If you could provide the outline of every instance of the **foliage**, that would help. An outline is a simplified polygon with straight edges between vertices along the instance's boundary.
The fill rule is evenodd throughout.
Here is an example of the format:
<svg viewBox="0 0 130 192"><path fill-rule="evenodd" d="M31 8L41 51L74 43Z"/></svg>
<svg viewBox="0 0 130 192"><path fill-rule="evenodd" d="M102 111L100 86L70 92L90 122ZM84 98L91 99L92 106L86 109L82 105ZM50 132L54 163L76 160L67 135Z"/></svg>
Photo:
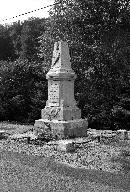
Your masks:
<svg viewBox="0 0 130 192"><path fill-rule="evenodd" d="M116 128L115 124L122 124L119 122L120 116L118 113L113 113L114 106L119 106L122 102L120 98L129 97L129 70L130 37L129 33L130 27L130 15L129 0L97 0L93 1L89 0L62 0L64 1L55 0L56 5L50 10L50 17L46 19L32 18L22 23L19 22L7 27L0 26L0 40L6 49L2 50L0 53L0 69L1 85L0 98L1 118L21 121L25 119L29 121L37 119L40 115L40 111L43 107L47 98L47 83L45 79L45 73L49 70L51 63L53 46L55 41L64 40L68 42L70 51L72 67L77 75L77 78L75 82L75 97L79 106L82 111L82 117L88 117L90 127L101 128L111 127L112 129ZM124 109L129 111L128 102L126 101L125 107L122 103ZM126 114L122 121L127 119ZM127 96L123 94L127 91Z"/></svg>
<svg viewBox="0 0 130 192"><path fill-rule="evenodd" d="M20 57L26 59L27 59L31 61L35 61L38 60L38 49L39 45L38 38L44 31L44 24L45 22L43 18L42 20L38 18L32 18L24 22L22 27L21 34L21 46L22 52L21 50Z"/></svg>
<svg viewBox="0 0 130 192"><path fill-rule="evenodd" d="M15 51L13 45L13 44L9 35L9 32L7 27L2 27L4 26L0 25L0 60L14 60L15 58Z"/></svg>
<svg viewBox="0 0 130 192"><path fill-rule="evenodd" d="M39 111L40 111L42 107L44 107L47 96L47 86L45 78L45 74L44 74L42 65L38 63L34 62L31 62L31 63L27 60L21 60L19 59L13 62L1 62L0 74L1 78L1 89L0 93L1 103L2 112L1 117L3 120L20 121L32 121L32 119L40 117L39 116Z"/></svg>
<svg viewBox="0 0 130 192"><path fill-rule="evenodd" d="M75 95L78 101L79 105L82 110L82 114L84 117L88 116L91 124L93 122L92 118L100 122L100 128L102 127L101 124L104 126L111 126L111 122L112 116L111 110L114 105L118 103L119 99L117 98L122 95L121 90L124 88L129 86L128 70L127 70L129 62L129 33L130 25L129 20L130 16L129 11L129 1L109 1L105 0L99 1L79 1L67 0L61 1L58 0L54 1L62 4L56 4L54 8L50 11L51 21L51 30L49 29L48 37L43 35L43 39L42 44L44 48L44 42L49 42L47 41L53 42L61 39L67 41L69 45L70 49L71 58L72 66L78 76L75 85ZM99 126L96 123L95 121L95 126Z"/></svg>
<svg viewBox="0 0 130 192"><path fill-rule="evenodd" d="M1 103L0 106L1 111L0 114L0 120L6 120L24 122L34 122L34 120L40 118L41 109L45 106L45 102L47 99L47 82L45 78L45 67L42 60L39 56L39 52L38 48L39 44L39 37L44 31L44 27L46 19L31 18L26 21L14 23L11 25L5 26L1 26L0 31L0 41L3 37L4 41L2 46L8 48L8 54L6 54L6 48L0 55L0 87L1 85L0 98ZM5 40L5 39L7 39L7 44Z"/></svg>
<svg viewBox="0 0 130 192"><path fill-rule="evenodd" d="M9 31L10 37L14 46L16 55L17 55L17 58L27 59L30 61L35 61L39 59L38 54L39 41L38 37L44 32L45 19L33 18L28 18L30 19L26 20L23 22L18 21L17 23L13 23L13 25L9 26Z"/></svg>
<svg viewBox="0 0 130 192"><path fill-rule="evenodd" d="M47 72L49 69L51 65L52 53L54 46L54 40L52 39L51 32L52 27L51 24L50 18L47 18L46 20L45 27L45 31L39 38L39 44L40 42L39 51L39 57L43 60L44 66L45 71Z"/></svg>

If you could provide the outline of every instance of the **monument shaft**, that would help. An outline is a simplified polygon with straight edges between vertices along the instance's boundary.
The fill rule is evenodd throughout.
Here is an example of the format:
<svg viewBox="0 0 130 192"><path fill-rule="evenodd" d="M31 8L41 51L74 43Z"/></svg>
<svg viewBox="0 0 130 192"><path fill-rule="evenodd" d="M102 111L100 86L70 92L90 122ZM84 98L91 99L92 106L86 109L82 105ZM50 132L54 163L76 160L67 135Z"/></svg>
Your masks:
<svg viewBox="0 0 130 192"><path fill-rule="evenodd" d="M81 119L81 110L76 106L76 102L74 98L74 81L76 77L75 73L74 72L71 67L70 59L69 50L68 46L66 42L61 41L55 43L54 48L52 62L51 68L47 74L46 77L48 80L48 99L46 103L46 105L44 109L42 109L41 115L41 119L35 121L35 126L42 127L44 130L47 129L47 123L49 123L51 130L54 135L58 135L60 138L64 138L67 136L76 136L74 137L86 136L86 132L88 124L87 120Z"/></svg>

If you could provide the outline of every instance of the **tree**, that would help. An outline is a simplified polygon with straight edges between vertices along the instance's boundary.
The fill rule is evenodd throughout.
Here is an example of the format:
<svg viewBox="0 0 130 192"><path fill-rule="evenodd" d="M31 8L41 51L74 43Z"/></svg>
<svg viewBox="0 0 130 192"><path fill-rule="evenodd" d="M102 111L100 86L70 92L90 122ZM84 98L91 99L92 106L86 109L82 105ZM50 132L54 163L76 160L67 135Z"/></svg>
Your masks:
<svg viewBox="0 0 130 192"><path fill-rule="evenodd" d="M83 116L93 116L100 119L107 115L111 113L111 109L115 103L119 100L118 98L121 94L121 88L129 86L129 82L127 66L129 63L128 55L130 50L129 47L130 42L129 39L130 20L129 7L129 1L125 0L116 1L114 0L101 0L91 1L81 0L83 1L75 0L66 0L62 1L58 0L55 0L56 5L50 11L50 24L47 33L43 33L43 36L41 38L41 49L44 53L44 57L47 56L49 66L51 62L52 52L48 58L47 51L50 45L51 48L53 42L61 39L67 41L69 45L70 49L71 59L72 66L76 73L77 73L78 77L75 83L76 84L75 89L75 95L83 112ZM46 48L47 43L49 44ZM45 52L45 47L47 50ZM106 124L107 127L107 121Z"/></svg>
<svg viewBox="0 0 130 192"><path fill-rule="evenodd" d="M23 60L19 59L13 62L2 62L1 60L0 75L0 86L1 90L0 93L1 105L0 105L2 110L1 114L1 118L5 120L24 122L32 122L39 117L40 117L40 110L45 106L45 102L47 99L47 84L43 70L43 68L41 64L34 62L30 62L26 60Z"/></svg>
<svg viewBox="0 0 130 192"><path fill-rule="evenodd" d="M30 61L34 61L39 60L38 53L39 41L38 37L44 32L44 25L45 19L33 18L28 19L30 20L24 21L24 22L22 26L21 35L21 50L20 57L24 59L28 59Z"/></svg>
<svg viewBox="0 0 130 192"><path fill-rule="evenodd" d="M19 21L18 22L14 22L13 24L9 26L9 34L13 44L15 50L16 58L17 60L20 56L20 54L22 50L21 47L22 46L21 43L21 33L23 24Z"/></svg>
<svg viewBox="0 0 130 192"><path fill-rule="evenodd" d="M0 60L14 60L15 56L15 53L13 45L11 39L9 35L8 27L7 26L5 27L1 25L0 26Z"/></svg>
<svg viewBox="0 0 130 192"><path fill-rule="evenodd" d="M52 27L50 18L47 18L45 22L45 30L39 38L39 45L40 43L39 50L39 56L41 59L42 60L43 60L44 71L47 72L49 69L51 65L52 55L53 50L54 46L54 39L52 37L51 31Z"/></svg>
<svg viewBox="0 0 130 192"><path fill-rule="evenodd" d="M43 59L40 59L39 52L38 48L40 44L39 41L39 37L45 29L45 23L46 19L30 18L29 20L22 22L24 23L17 22L5 27L1 26L0 35L1 33L0 40L2 39L3 45L7 45L9 49L6 53L6 49L1 51L0 60L1 58L0 65L0 89L1 87L0 96L0 100L1 102L0 107L1 111L0 116L1 120L6 120L24 122L34 122L34 120L40 118L41 109L44 108L47 97L47 82L45 76L45 67L42 62Z"/></svg>

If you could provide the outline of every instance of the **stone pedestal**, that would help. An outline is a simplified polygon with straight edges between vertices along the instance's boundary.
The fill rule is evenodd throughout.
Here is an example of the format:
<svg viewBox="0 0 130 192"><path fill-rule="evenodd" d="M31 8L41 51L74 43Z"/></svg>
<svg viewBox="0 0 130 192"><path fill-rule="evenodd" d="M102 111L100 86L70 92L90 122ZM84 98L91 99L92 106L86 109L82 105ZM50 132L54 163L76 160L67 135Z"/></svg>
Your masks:
<svg viewBox="0 0 130 192"><path fill-rule="evenodd" d="M65 138L69 136L82 137L87 135L87 130L88 124L87 120L81 119L81 110L76 106L76 102L74 98L74 81L76 77L76 75L72 69L71 66L68 46L66 42L61 41L56 43L55 42L54 48L51 68L47 74L46 77L48 80L48 100L47 100L45 108L41 110L41 119L35 121L35 126L42 128L43 130L48 129L50 129L52 134L56 135L60 138Z"/></svg>
<svg viewBox="0 0 130 192"><path fill-rule="evenodd" d="M40 119L35 121L35 126L40 127L38 128L43 128L44 130L46 129L50 129L52 134L58 137L59 138L67 138L68 136L75 137L82 137L87 136L86 130L88 125L88 124L87 120L82 119L65 121L52 120L50 121L46 119Z"/></svg>

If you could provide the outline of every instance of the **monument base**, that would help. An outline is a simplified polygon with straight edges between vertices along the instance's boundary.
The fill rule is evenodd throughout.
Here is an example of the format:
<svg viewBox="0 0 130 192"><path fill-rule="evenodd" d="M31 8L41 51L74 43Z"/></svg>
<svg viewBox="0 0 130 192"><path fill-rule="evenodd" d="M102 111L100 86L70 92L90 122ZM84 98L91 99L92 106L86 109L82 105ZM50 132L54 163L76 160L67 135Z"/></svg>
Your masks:
<svg viewBox="0 0 130 192"><path fill-rule="evenodd" d="M62 139L70 137L83 137L87 136L87 131L88 123L87 119L78 119L66 121L60 121L56 120L50 121L46 119L38 119L40 120L36 120L34 126L37 127L42 128L44 133L45 130L50 130L53 136L55 136L59 139Z"/></svg>

